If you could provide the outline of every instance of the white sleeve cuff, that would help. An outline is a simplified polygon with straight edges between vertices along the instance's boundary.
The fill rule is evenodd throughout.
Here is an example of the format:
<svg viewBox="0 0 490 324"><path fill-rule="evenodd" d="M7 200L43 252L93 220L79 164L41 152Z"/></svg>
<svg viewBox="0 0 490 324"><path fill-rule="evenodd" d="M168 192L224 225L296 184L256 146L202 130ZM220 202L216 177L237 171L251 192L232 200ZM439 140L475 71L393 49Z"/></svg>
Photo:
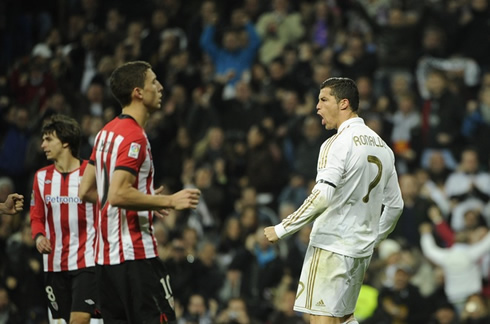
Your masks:
<svg viewBox="0 0 490 324"><path fill-rule="evenodd" d="M276 234L278 237L280 239L286 235L287 233L282 224L282 223L275 225L274 227Z"/></svg>

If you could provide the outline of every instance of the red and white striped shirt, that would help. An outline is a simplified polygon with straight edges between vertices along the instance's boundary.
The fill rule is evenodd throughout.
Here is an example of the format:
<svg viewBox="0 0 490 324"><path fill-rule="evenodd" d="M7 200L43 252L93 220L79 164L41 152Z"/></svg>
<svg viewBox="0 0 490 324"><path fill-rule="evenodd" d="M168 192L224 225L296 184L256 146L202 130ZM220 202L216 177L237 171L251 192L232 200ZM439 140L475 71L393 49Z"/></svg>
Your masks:
<svg viewBox="0 0 490 324"><path fill-rule="evenodd" d="M94 266L95 228L95 209L93 204L83 202L78 198L79 184L88 161L82 161L81 167L69 173L60 173L53 164L37 171L34 177L30 211L32 233L33 239L40 233L51 241L52 252L48 254L43 254L44 271L49 272L69 271Z"/></svg>
<svg viewBox="0 0 490 324"><path fill-rule="evenodd" d="M130 172L136 176L134 187L146 194L154 194L154 185L153 181L154 169L150 146L145 132L132 117L125 115L120 115L107 124L97 135L90 162L95 165L98 197L98 216L96 248L96 264L109 265L119 264L127 260L133 260L153 258L157 256L157 245L153 233L153 211L136 211L119 208L110 205L107 199L109 184L115 170L121 169Z"/></svg>

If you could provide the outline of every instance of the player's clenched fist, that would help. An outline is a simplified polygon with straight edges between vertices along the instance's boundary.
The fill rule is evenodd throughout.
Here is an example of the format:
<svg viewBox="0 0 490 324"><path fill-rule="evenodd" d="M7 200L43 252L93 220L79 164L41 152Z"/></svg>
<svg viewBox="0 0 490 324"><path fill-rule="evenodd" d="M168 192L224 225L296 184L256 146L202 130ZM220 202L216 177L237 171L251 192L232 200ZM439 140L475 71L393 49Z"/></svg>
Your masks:
<svg viewBox="0 0 490 324"><path fill-rule="evenodd" d="M279 240L279 238L276 233L274 226L269 226L264 229L264 234L269 241L269 242L273 243Z"/></svg>
<svg viewBox="0 0 490 324"><path fill-rule="evenodd" d="M173 207L178 210L190 208L193 209L197 208L197 207L201 193L199 189L184 189L177 192L171 196L172 202Z"/></svg>

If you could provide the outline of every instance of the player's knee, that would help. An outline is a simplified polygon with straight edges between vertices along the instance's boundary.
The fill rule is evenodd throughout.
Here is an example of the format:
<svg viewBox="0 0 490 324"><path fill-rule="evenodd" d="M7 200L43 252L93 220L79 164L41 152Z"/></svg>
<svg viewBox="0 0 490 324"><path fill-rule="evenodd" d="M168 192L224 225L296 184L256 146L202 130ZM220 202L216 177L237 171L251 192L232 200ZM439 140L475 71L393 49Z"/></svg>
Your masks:
<svg viewBox="0 0 490 324"><path fill-rule="evenodd" d="M91 317L89 313L81 312L72 312L70 316L70 320L69 324L89 324L90 322Z"/></svg>

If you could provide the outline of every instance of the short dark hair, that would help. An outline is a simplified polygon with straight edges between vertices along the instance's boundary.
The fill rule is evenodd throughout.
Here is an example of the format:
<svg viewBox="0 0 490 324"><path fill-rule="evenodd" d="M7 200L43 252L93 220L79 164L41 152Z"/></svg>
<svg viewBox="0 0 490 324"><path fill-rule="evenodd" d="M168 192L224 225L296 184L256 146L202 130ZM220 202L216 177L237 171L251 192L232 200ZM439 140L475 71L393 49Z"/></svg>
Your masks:
<svg viewBox="0 0 490 324"><path fill-rule="evenodd" d="M359 94L358 89L356 84L353 80L349 78L339 77L331 77L323 82L321 85L320 90L324 88L331 88L331 94L336 98L338 102L343 99L348 99L352 111L357 112L359 105Z"/></svg>
<svg viewBox="0 0 490 324"><path fill-rule="evenodd" d="M59 114L54 114L48 118L43 121L43 125L41 131L42 135L44 135L56 133L56 135L60 140L63 144L66 143L68 144L72 155L73 156L78 158L80 145L81 141L81 129L77 121L74 119L65 115Z"/></svg>
<svg viewBox="0 0 490 324"><path fill-rule="evenodd" d="M137 87L144 88L144 85L147 71L152 68L148 62L140 61L131 61L133 62L128 62L115 69L111 75L110 80L110 88L113 95L123 108L131 103L132 99L131 95L134 88Z"/></svg>

